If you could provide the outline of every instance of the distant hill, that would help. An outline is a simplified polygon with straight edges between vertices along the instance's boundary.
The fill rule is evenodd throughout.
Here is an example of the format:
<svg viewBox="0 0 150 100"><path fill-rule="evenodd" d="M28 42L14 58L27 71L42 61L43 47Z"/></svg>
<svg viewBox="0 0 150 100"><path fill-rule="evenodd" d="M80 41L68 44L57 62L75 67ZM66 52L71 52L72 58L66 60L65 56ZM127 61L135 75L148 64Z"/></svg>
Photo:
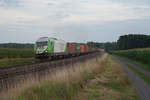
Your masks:
<svg viewBox="0 0 150 100"><path fill-rule="evenodd" d="M0 46L0 48L34 48L34 44L26 43L1 43Z"/></svg>

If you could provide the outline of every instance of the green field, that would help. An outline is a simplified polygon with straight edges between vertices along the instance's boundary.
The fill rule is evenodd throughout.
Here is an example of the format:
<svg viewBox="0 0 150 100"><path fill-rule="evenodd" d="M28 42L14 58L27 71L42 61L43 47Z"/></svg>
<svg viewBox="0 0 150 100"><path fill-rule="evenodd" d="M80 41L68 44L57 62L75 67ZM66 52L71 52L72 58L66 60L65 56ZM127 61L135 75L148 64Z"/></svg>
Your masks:
<svg viewBox="0 0 150 100"><path fill-rule="evenodd" d="M136 49L124 50L112 52L115 54L119 56L122 56L134 61L135 63L141 65L145 67L145 69L146 69L150 70L150 65L149 67L150 63L150 48L145 48L141 49Z"/></svg>
<svg viewBox="0 0 150 100"><path fill-rule="evenodd" d="M27 58L34 57L34 54L33 49L12 49L4 48L0 48L0 59L5 58Z"/></svg>
<svg viewBox="0 0 150 100"><path fill-rule="evenodd" d="M21 64L28 63L36 61L34 58L34 53L33 49L16 49L4 48L0 48L0 67L9 66Z"/></svg>

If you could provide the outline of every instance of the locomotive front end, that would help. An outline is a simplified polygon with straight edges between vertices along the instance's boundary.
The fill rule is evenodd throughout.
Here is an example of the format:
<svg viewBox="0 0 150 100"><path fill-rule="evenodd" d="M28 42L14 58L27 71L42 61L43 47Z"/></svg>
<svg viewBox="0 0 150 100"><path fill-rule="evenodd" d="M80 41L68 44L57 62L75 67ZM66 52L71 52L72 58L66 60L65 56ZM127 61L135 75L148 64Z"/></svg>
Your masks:
<svg viewBox="0 0 150 100"><path fill-rule="evenodd" d="M47 37L44 37L40 38L36 41L34 51L35 49L36 58L39 58L48 57L48 38Z"/></svg>

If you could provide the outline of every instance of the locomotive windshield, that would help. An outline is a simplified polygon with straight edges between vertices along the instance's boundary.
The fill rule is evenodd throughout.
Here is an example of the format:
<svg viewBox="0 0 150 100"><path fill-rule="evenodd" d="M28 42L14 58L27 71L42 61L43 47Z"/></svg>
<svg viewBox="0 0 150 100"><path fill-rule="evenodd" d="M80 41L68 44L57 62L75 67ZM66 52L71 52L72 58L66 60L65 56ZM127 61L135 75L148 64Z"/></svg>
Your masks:
<svg viewBox="0 0 150 100"><path fill-rule="evenodd" d="M39 47L43 46L47 46L47 43L49 42L45 41L43 42L36 42L36 45Z"/></svg>

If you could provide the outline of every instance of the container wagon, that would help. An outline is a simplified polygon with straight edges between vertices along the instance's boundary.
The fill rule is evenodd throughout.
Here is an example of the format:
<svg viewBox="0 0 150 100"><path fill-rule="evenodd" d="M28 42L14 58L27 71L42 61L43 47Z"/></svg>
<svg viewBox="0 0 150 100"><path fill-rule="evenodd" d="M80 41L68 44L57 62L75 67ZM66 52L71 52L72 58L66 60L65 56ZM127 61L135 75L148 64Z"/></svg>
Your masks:
<svg viewBox="0 0 150 100"><path fill-rule="evenodd" d="M90 52L89 51L89 48L87 44L86 43L85 48L86 53Z"/></svg>
<svg viewBox="0 0 150 100"><path fill-rule="evenodd" d="M86 48L85 45L86 44L80 44L80 53L83 54L87 51L86 50L85 48Z"/></svg>
<svg viewBox="0 0 150 100"><path fill-rule="evenodd" d="M76 52L77 56L80 55L80 49L81 51L80 44L81 43L76 43Z"/></svg>
<svg viewBox="0 0 150 100"><path fill-rule="evenodd" d="M71 56L76 56L76 43L67 43L68 49L68 54Z"/></svg>

